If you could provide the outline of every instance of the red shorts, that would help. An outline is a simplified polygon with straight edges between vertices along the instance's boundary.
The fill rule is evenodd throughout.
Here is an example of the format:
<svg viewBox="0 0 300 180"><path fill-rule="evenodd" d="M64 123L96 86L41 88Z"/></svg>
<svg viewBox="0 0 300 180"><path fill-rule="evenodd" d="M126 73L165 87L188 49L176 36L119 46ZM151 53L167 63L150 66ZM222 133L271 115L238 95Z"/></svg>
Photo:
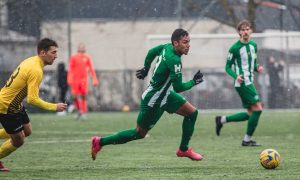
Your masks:
<svg viewBox="0 0 300 180"><path fill-rule="evenodd" d="M72 84L71 87L71 91L73 95L87 95L88 91L88 83L86 82L76 82Z"/></svg>

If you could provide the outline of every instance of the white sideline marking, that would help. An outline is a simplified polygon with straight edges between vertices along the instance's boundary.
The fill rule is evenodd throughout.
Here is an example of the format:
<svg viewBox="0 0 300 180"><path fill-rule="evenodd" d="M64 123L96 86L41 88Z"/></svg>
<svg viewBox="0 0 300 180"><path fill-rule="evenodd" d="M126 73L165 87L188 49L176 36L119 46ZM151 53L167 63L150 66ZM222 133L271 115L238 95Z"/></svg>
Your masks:
<svg viewBox="0 0 300 180"><path fill-rule="evenodd" d="M42 140L38 141L29 141L28 143L28 141L25 143L32 144L46 144L61 143L79 143L86 142L90 142L90 139L87 139L83 140L50 140L40 141Z"/></svg>
<svg viewBox="0 0 300 180"><path fill-rule="evenodd" d="M33 129L33 134L77 134L75 135L80 134L96 135L99 135L112 134L116 132L111 132L95 131L81 131L83 132L75 131L34 131Z"/></svg>
<svg viewBox="0 0 300 180"><path fill-rule="evenodd" d="M90 139L78 139L74 140L76 139L70 140L50 140L47 138L49 140L40 140L34 141L36 140L29 141L31 140L26 141L26 143L31 144L48 144L63 143L78 143L89 142L92 140ZM146 138L149 138L150 136L150 134L148 134L147 133Z"/></svg>

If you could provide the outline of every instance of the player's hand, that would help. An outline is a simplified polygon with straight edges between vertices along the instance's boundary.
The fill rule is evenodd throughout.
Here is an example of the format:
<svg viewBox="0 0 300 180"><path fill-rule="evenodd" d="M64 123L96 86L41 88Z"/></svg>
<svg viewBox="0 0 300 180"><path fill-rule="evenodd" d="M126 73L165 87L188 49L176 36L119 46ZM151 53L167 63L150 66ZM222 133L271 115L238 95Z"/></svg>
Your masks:
<svg viewBox="0 0 300 180"><path fill-rule="evenodd" d="M93 83L92 81L93 86L95 86L99 85L99 81L97 79L93 79Z"/></svg>
<svg viewBox="0 0 300 180"><path fill-rule="evenodd" d="M56 111L59 112L63 111L67 108L67 104L63 103L57 103L57 107Z"/></svg>
<svg viewBox="0 0 300 180"><path fill-rule="evenodd" d="M138 79L142 79L143 80L148 74L149 69L145 67L144 67L141 69L136 71L136 76Z"/></svg>
<svg viewBox="0 0 300 180"><path fill-rule="evenodd" d="M198 72L194 75L193 79L195 83L195 85L196 85L204 81L203 79L203 75L200 71L199 69Z"/></svg>
<svg viewBox="0 0 300 180"><path fill-rule="evenodd" d="M238 75L236 79L239 83L241 83L245 80L244 79L242 75Z"/></svg>
<svg viewBox="0 0 300 180"><path fill-rule="evenodd" d="M264 69L262 65L258 65L257 70L258 73L262 73Z"/></svg>

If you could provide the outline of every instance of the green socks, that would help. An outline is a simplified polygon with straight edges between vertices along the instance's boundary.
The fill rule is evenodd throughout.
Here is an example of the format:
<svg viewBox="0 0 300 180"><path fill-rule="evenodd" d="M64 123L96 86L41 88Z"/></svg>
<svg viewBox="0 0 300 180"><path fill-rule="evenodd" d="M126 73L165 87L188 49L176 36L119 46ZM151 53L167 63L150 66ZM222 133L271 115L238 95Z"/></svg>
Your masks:
<svg viewBox="0 0 300 180"><path fill-rule="evenodd" d="M226 116L226 122L234 122L245 121L249 119L249 115L245 112L241 112L239 113L238 113Z"/></svg>
<svg viewBox="0 0 300 180"><path fill-rule="evenodd" d="M122 131L118 132L112 135L104 137L101 138L100 142L101 146L112 144L123 144L133 140L135 140L143 138L136 130L135 128L131 128L133 129L129 129Z"/></svg>
<svg viewBox="0 0 300 180"><path fill-rule="evenodd" d="M188 150L188 145L192 135L194 131L194 128L198 113L197 109L195 112L194 112L190 115L185 117L183 121L182 128L182 137L180 146L180 150L184 151Z"/></svg>
<svg viewBox="0 0 300 180"><path fill-rule="evenodd" d="M247 133L246 133L247 135L252 136L255 130L259 120L260 114L261 116L262 111L253 111L248 121L247 128Z"/></svg>
<svg viewBox="0 0 300 180"><path fill-rule="evenodd" d="M100 142L101 146L103 146L111 144L123 144L130 141L139 139L143 138L136 130L135 128L131 128L133 129L129 129L115 133L115 134L104 137L101 138ZM185 117L183 121L182 128L182 137L180 146L180 150L184 151L188 150L188 145L192 135L193 135L195 123L197 118L198 112L197 110L190 115Z"/></svg>

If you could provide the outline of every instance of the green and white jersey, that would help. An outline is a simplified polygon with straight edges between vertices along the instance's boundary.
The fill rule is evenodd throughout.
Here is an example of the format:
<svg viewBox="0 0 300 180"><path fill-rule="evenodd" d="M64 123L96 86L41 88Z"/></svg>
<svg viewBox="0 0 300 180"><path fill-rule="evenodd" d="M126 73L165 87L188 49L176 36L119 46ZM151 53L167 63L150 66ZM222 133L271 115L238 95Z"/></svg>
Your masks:
<svg viewBox="0 0 300 180"><path fill-rule="evenodd" d="M156 105L162 106L167 103L167 98L173 88L177 92L181 92L189 89L195 85L194 81L192 80L182 84L182 69L181 56L176 53L171 43L168 44L163 44L155 47L149 50L147 56L146 56L144 65L146 68L150 68L152 61L158 56L155 67L153 71L153 75L148 87L144 92L142 96L142 103L152 107Z"/></svg>
<svg viewBox="0 0 300 180"><path fill-rule="evenodd" d="M244 79L244 83L245 85L249 85L253 83L254 77L254 71L257 71L258 64L257 63L257 46L255 42L251 40L247 43L242 43L239 39L237 42L233 44L229 50L229 52L227 58L226 68L225 69L227 73L235 79L234 83L235 87L240 87L241 85L236 79L238 75L242 75Z"/></svg>

